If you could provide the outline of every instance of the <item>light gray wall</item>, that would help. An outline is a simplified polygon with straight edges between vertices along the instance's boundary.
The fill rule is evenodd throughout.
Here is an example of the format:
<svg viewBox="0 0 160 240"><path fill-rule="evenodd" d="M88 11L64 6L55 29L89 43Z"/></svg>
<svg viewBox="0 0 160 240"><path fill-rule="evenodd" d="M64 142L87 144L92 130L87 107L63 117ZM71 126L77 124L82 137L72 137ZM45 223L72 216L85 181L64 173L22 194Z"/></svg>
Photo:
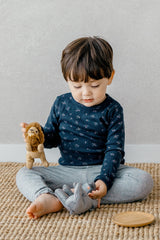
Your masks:
<svg viewBox="0 0 160 240"><path fill-rule="evenodd" d="M80 0L0 0L0 108L0 143L23 143L19 125L23 121L29 122L38 121L43 125L49 113L52 103L57 95L68 91L68 87L62 76L60 66L61 51L69 42L79 37L97 35L103 37L110 42L114 50L114 65L116 74L113 82L107 92L120 101L124 108L126 128L126 143L129 144L160 144L160 101L159 97L160 87L160 46L160 0L154 0Z"/></svg>

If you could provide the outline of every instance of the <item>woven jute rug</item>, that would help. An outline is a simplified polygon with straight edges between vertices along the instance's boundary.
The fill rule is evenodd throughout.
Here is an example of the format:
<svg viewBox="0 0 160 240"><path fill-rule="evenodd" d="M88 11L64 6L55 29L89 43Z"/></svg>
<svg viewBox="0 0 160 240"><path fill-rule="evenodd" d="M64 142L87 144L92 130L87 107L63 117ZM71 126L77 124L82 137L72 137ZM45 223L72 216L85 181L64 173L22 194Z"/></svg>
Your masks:
<svg viewBox="0 0 160 240"><path fill-rule="evenodd" d="M0 239L3 240L78 240L150 240L160 240L160 164L149 163L133 164L128 164L130 165L145 170L151 174L154 180L154 189L147 199L140 202L125 204L102 205L100 209L97 209L78 216L69 215L69 214L65 209L60 212L46 215L36 220L31 220L26 216L25 212L30 203L29 201L24 198L18 190L16 186L15 178L18 171L25 164L19 163L0 163ZM112 217L117 213L126 211L143 211L151 213L155 216L155 222L147 226L136 228L120 227L112 222Z"/></svg>

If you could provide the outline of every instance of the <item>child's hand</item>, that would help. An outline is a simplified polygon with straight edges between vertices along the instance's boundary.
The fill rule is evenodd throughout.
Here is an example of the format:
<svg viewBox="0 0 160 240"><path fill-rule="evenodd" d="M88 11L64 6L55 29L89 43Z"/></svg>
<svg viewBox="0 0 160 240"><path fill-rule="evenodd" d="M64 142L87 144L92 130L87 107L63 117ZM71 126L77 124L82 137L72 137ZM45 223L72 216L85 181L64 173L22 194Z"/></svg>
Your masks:
<svg viewBox="0 0 160 240"><path fill-rule="evenodd" d="M26 128L28 124L23 122L23 123L20 124L21 128L21 130L23 133L23 137L25 142L26 142L25 137Z"/></svg>
<svg viewBox="0 0 160 240"><path fill-rule="evenodd" d="M93 199L98 199L98 206L100 209L100 202L101 198L105 196L107 193L107 187L105 183L101 180L97 180L95 183L96 186L96 190L94 190L90 193L87 195Z"/></svg>

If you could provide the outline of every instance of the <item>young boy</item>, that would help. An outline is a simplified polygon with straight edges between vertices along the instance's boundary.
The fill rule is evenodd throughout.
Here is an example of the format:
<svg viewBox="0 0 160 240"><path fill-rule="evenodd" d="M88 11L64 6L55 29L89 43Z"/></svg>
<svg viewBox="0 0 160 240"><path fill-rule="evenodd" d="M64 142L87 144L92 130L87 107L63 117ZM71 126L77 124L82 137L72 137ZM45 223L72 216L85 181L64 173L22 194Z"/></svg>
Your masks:
<svg viewBox="0 0 160 240"><path fill-rule="evenodd" d="M63 50L61 64L63 75L68 84L71 93L67 93L56 98L45 126L42 128L45 136L45 141L44 146L48 148L59 147L61 155L58 166L51 166L47 168L41 167L34 167L30 170L24 167L17 173L17 185L21 193L32 202L27 211L29 217L35 219L47 213L60 211L63 207L60 201L55 197L54 192L57 188L62 188L63 184L68 184L71 188L74 182L78 182L82 183L95 181L96 186L96 190L89 193L89 197L93 199L99 199L98 208L102 204L131 202L144 199L152 191L153 183L151 176L147 172L124 165L124 129L123 110L120 104L106 93L107 86L111 84L114 76L114 71L112 62L113 56L113 52L111 47L108 42L98 37L83 37L72 42ZM26 123L21 123L22 131L25 132Z"/></svg>

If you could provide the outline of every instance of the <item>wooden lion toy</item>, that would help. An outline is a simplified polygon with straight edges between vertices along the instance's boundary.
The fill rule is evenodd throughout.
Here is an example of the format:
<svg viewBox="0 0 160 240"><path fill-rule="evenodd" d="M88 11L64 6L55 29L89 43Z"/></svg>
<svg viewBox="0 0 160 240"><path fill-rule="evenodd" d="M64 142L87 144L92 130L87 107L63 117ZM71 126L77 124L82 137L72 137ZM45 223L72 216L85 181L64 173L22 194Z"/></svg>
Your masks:
<svg viewBox="0 0 160 240"><path fill-rule="evenodd" d="M25 134L26 144L26 148L27 152L26 157L26 167L30 169L32 168L34 160L34 158L40 158L43 165L43 166L48 167L49 165L48 161L47 161L45 156L43 142L44 144L44 135L41 128L40 124L36 122L34 122L27 125Z"/></svg>

